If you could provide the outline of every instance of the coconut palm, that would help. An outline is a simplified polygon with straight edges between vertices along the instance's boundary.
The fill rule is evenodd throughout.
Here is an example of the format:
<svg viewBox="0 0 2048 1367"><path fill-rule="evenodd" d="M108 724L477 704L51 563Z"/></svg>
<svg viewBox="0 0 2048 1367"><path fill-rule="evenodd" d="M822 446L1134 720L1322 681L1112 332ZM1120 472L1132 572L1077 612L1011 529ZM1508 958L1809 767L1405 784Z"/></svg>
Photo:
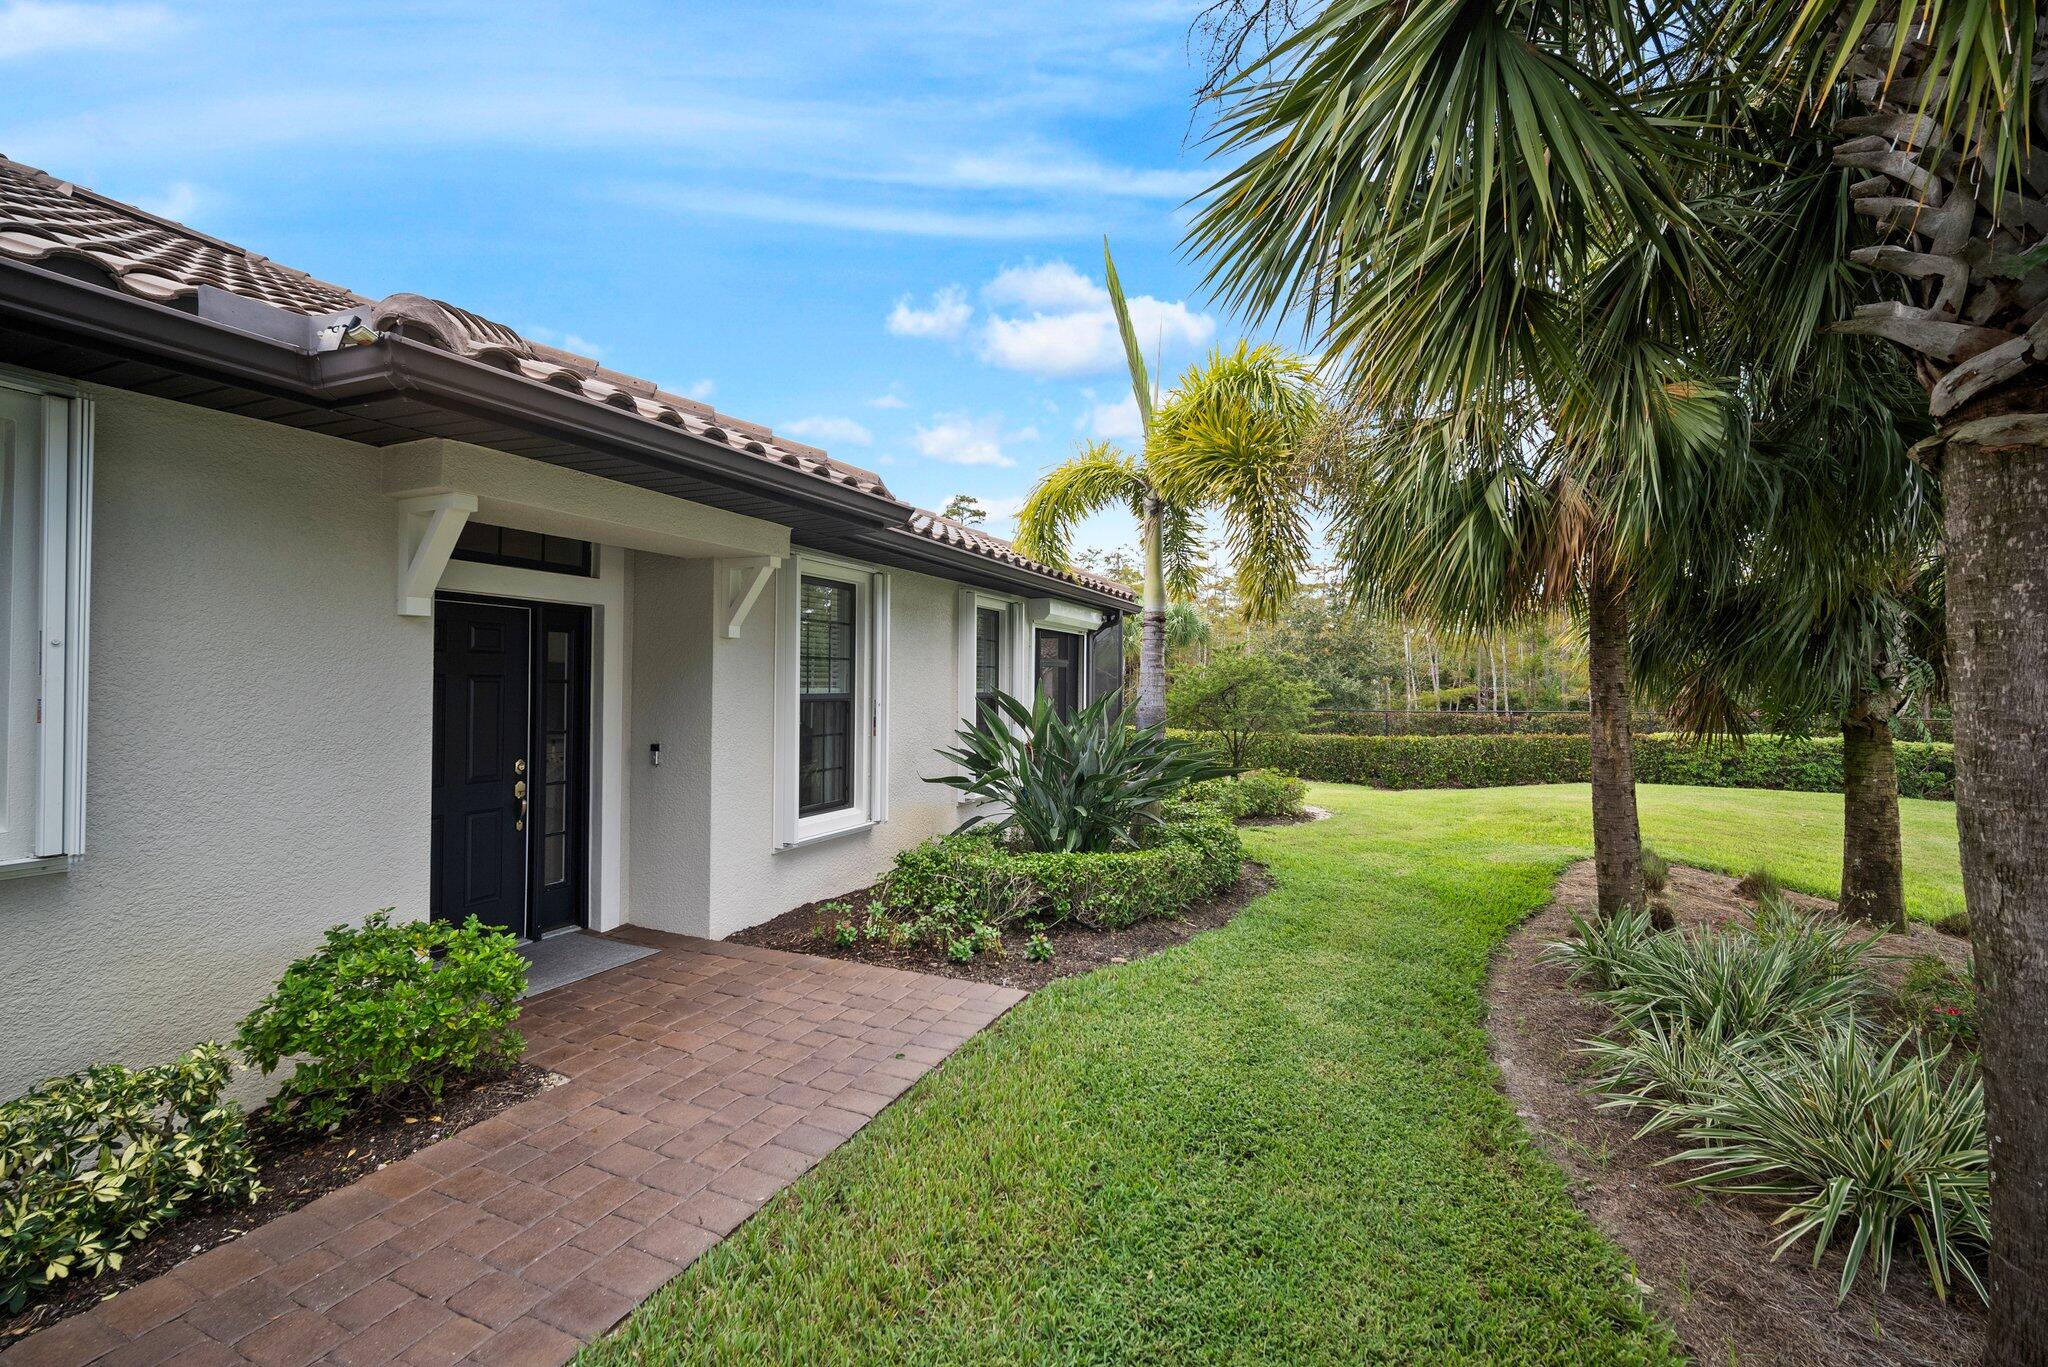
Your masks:
<svg viewBox="0 0 2048 1367"><path fill-rule="evenodd" d="M1783 308L1788 339L1811 301L1766 291L1772 235L1757 235L1758 251L1715 251L1685 183L1692 168L1746 161L1766 180L1791 160L1779 146L1752 143L1742 108L1785 97L1843 139L1834 156L1864 174L1848 197L1871 232L1845 255L1896 278L1890 296L1821 322L1884 338L1910 354L1935 431L1920 457L1941 470L1963 861L1981 981L1994 1191L1991 1354L1999 1362L2048 1361L2048 1045L2048 805L2039 800L2048 772L2048 344L2036 324L2048 287L2048 215L2035 141L2048 129L2048 102L2040 98L2040 0L2007 5L1916 4L1823 5L1810 0L1582 6L1519 0L1335 0L1226 87L1219 140L1238 160L1199 213L1192 236L1226 302L1305 318L1376 411L1498 411L1527 377L1585 350L1576 290L1592 258L1628 247L1662 256L1677 283L1749 291L1763 308Z"/></svg>
<svg viewBox="0 0 2048 1367"><path fill-rule="evenodd" d="M1057 567L1070 564L1074 528L1082 519L1108 506L1126 507L1142 526L1144 565L1137 725L1164 726L1168 599L1194 593L1202 573L1201 514L1210 510L1220 517L1246 612L1267 620L1284 604L1307 567L1312 535L1307 497L1323 410L1314 371L1305 361L1274 346L1239 344L1233 351L1215 351L1188 371L1155 412L1149 376L1135 340L1122 290L1105 246L1108 285L1124 340L1145 439L1136 455L1107 442L1084 443L1073 458L1040 477L1019 514L1018 550Z"/></svg>

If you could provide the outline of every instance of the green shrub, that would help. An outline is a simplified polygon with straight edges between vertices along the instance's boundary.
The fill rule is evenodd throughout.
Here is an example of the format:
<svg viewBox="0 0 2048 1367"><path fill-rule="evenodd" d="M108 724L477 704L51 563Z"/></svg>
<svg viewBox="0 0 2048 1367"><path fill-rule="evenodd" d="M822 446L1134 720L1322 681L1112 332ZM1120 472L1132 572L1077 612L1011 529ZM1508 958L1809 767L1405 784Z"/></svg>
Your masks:
<svg viewBox="0 0 2048 1367"><path fill-rule="evenodd" d="M1653 1016L1618 1039L1590 1041L1583 1049L1598 1070L1593 1086L1607 1098L1602 1108L1649 1109L1651 1117L1638 1134L1649 1134L1678 1123L1683 1115L1670 1103L1690 1103L1717 1095L1733 1072L1751 1065L1783 1037L1753 1033L1733 1035L1717 1027L1698 1028L1689 1022L1671 1023Z"/></svg>
<svg viewBox="0 0 2048 1367"><path fill-rule="evenodd" d="M30 1294L74 1273L93 1275L121 1266L123 1248L144 1237L188 1203L205 1200L252 1200L259 1190L240 1109L219 1099L231 1067L226 1049L211 1043L198 1046L173 1063L137 1070L106 1064L50 1081L0 1106L0 1308L19 1312Z"/></svg>
<svg viewBox="0 0 2048 1367"><path fill-rule="evenodd" d="M1306 730L1322 693L1273 655L1230 651L1204 664L1178 670L1167 693L1168 724L1213 737L1235 768L1245 767L1248 748L1262 736Z"/></svg>
<svg viewBox="0 0 2048 1367"><path fill-rule="evenodd" d="M1575 912L1570 919L1571 937L1546 947L1545 957L1566 966L1573 981L1586 980L1597 990L1611 989L1621 982L1653 933L1651 911L1645 907L1626 909L1611 917L1588 916Z"/></svg>
<svg viewBox="0 0 2048 1367"><path fill-rule="evenodd" d="M1026 958L1034 962L1051 962L1055 955L1050 940L1042 933L1033 933L1026 942Z"/></svg>
<svg viewBox="0 0 2048 1367"><path fill-rule="evenodd" d="M937 752L963 772L928 779L997 806L998 815L976 814L966 824L1005 832L1024 847L1035 851L1096 852L1135 846L1147 829L1161 824L1161 807L1189 784L1234 772L1201 745L1124 725L1111 694L1063 718L1045 694L1030 708L1008 694L998 693L983 705L977 725L957 732L958 746Z"/></svg>
<svg viewBox="0 0 2048 1367"><path fill-rule="evenodd" d="M515 1026L527 965L506 936L471 917L463 926L427 921L393 923L389 908L369 916L361 927L337 926L328 931L321 949L289 966L277 988L241 1023L236 1043L251 1063L268 1075L287 1059L304 1056L271 1105L279 1122L318 1128L332 1127L360 1104L399 1104L419 1098L438 1098L450 1080L506 1069L520 1056L524 1044Z"/></svg>
<svg viewBox="0 0 2048 1367"><path fill-rule="evenodd" d="M1540 783L1577 783L1590 781L1588 741L1584 735L1518 735L1372 736L1284 734L1257 737L1246 746L1246 763L1287 771L1308 780L1353 783L1390 789L1490 787ZM1839 739L1755 736L1738 745L1701 746L1671 734L1634 737L1636 776L1638 782L1836 792L1843 786ZM1951 744L1902 742L1893 746L1900 791L1906 797L1953 800L1955 765Z"/></svg>
<svg viewBox="0 0 2048 1367"><path fill-rule="evenodd" d="M1174 820L1152 830L1144 847L1096 853L1013 851L977 832L935 838L900 853L876 889L875 899L887 914L933 920L937 936L969 935L976 924L1002 928L1028 917L1045 926L1071 920L1100 929L1119 928L1143 919L1177 915L1189 904L1235 883L1244 857L1237 829L1219 818Z"/></svg>
<svg viewBox="0 0 2048 1367"><path fill-rule="evenodd" d="M1949 967L1942 959L1924 954L1912 960L1896 994L1901 1011L1925 1036L1942 1043L1953 1043L1974 1050L1978 1035L1978 998L1970 977Z"/></svg>
<svg viewBox="0 0 2048 1367"><path fill-rule="evenodd" d="M1982 1083L1967 1060L1944 1079L1940 1056L1908 1050L1904 1038L1884 1049L1847 1021L1767 1061L1725 1071L1705 1100L1671 1103L1672 1116L1694 1146L1670 1160L1702 1165L1685 1183L1784 1204L1779 1252L1812 1236L1815 1265L1840 1231L1849 1235L1837 1299L1846 1297L1867 1260L1874 1262L1880 1286L1886 1283L1897 1237L1909 1229L1934 1288L1943 1298L1959 1278L1982 1299L1985 1290L1972 1261L1989 1245L1988 1167Z"/></svg>
<svg viewBox="0 0 2048 1367"><path fill-rule="evenodd" d="M1303 810L1307 793L1307 784L1295 777L1269 770L1250 770L1233 777L1213 779L1189 785L1174 802L1177 811L1194 812L1205 809L1232 820L1299 816Z"/></svg>
<svg viewBox="0 0 2048 1367"><path fill-rule="evenodd" d="M1758 868L1746 874L1735 884L1734 891L1737 897L1748 900L1761 906L1766 901L1783 898L1784 890L1774 875L1766 869Z"/></svg>
<svg viewBox="0 0 2048 1367"><path fill-rule="evenodd" d="M1868 974L1861 960L1870 942L1850 929L1805 919L1768 942L1747 931L1650 935L1615 965L1612 985L1597 992L1628 1028L1640 1028L1653 1021L1731 1036L1773 1033L1787 1027L1810 1024L1851 1014L1868 991Z"/></svg>

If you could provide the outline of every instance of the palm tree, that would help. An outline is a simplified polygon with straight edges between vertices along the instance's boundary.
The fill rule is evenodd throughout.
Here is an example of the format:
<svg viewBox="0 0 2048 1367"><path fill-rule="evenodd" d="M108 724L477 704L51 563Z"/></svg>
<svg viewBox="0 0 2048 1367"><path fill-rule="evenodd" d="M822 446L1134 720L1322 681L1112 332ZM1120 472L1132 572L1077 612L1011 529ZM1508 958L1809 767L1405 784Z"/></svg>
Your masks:
<svg viewBox="0 0 2048 1367"><path fill-rule="evenodd" d="M1604 917L1641 903L1644 893L1633 771L1629 658L1631 597L1664 579L1682 538L1673 527L1719 525L1709 511L1723 496L1718 450L1727 416L1720 392L1698 387L1681 393L1657 391L1664 414L1646 478L1621 478L1628 468L1575 459L1558 416L1518 412L1511 421L1472 425L1447 417L1381 419L1363 443L1349 480L1332 482L1332 539L1354 601L1468 634L1490 633L1533 615L1569 609L1583 623L1587 641L1590 751L1598 907Z"/></svg>
<svg viewBox="0 0 2048 1367"><path fill-rule="evenodd" d="M1583 6L1500 0L1335 0L1226 87L1220 143L1243 158L1218 184L1191 233L1226 301L1305 318L1377 411L1497 411L1523 378L1584 350L1574 291L1591 258L1629 246L1664 258L1674 283L1703 286L1712 275L1786 312L1788 338L1811 301L1764 290L1773 259L1741 251L1717 255L1681 184L1692 168L1745 161L1767 180L1797 159L1752 135L1741 109L1786 96L1846 139L1834 156L1865 174L1848 197L1881 241L1845 249L1857 264L1895 275L1892 296L1822 322L1889 339L1911 355L1935 432L1920 454L1942 477L1962 855L1979 969L1993 1186L1991 1353L1995 1362L2048 1361L2048 1031L2048 802L2048 435L2048 343L2035 328L2048 287L2048 208L2035 160L2048 115L2040 90L2041 0L2005 5L1825 5L1806 0Z"/></svg>
<svg viewBox="0 0 2048 1367"><path fill-rule="evenodd" d="M1776 395L1783 404L1760 423L1752 446L1756 475L1744 489L1745 508L1729 512L1727 541L1662 581L1660 594L1643 601L1633 642L1632 671L1679 728L1699 738L1743 736L1757 716L1776 731L1836 728L1842 737L1844 824L1840 914L1902 932L1906 929L1899 805L1891 720L1914 694L1940 690L1943 673L1941 584L1936 542L1939 514L1935 482L1905 455L1917 414L1904 401L1911 378L1879 353L1861 388L1803 382Z"/></svg>
<svg viewBox="0 0 2048 1367"><path fill-rule="evenodd" d="M1125 344L1144 434L1142 451L1134 456L1107 442L1084 443L1074 457L1040 477L1018 517L1020 552L1060 568L1070 564L1074 528L1084 518L1110 505L1128 508L1142 528L1144 567L1137 725L1164 726L1168 602L1196 590L1203 566L1198 519L1206 509L1220 514L1247 614L1268 619L1282 606L1307 566L1312 534L1306 497L1323 412L1315 372L1306 362L1273 346L1239 345L1231 352L1216 351L1189 371L1157 411L1115 268L1104 245L1108 286Z"/></svg>

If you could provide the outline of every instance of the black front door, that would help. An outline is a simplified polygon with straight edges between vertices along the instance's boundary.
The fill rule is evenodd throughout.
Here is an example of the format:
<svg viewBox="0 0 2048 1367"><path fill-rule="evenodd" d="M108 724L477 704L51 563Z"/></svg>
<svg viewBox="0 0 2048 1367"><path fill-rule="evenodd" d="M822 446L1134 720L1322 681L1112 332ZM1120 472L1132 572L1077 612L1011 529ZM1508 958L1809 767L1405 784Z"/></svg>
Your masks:
<svg viewBox="0 0 2048 1367"><path fill-rule="evenodd" d="M446 598L436 600L431 883L433 916L459 922L471 915L523 938L582 922L587 860L589 612L584 608Z"/></svg>

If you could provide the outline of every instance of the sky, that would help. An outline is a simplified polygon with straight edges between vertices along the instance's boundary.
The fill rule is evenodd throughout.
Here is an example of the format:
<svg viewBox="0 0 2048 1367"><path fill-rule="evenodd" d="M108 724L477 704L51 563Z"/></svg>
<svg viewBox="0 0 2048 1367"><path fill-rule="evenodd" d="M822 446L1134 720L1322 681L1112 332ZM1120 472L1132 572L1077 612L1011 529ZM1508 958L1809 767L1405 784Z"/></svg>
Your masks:
<svg viewBox="0 0 2048 1367"><path fill-rule="evenodd" d="M440 298L877 470L898 497L935 509L960 491L978 497L1003 535L1036 476L1087 439L1135 437L1136 412L1102 281L1102 238L1109 238L1143 344L1169 378L1241 330L1202 295L1200 266L1182 255L1189 200L1215 178L1192 99L1204 53L1189 27L1200 4L1150 0L714 5L390 3L157 3L153 0L0 0L0 152L376 298L401 290ZM1127 518L1103 516L1084 529L1081 546L1111 550L1135 541Z"/></svg>

